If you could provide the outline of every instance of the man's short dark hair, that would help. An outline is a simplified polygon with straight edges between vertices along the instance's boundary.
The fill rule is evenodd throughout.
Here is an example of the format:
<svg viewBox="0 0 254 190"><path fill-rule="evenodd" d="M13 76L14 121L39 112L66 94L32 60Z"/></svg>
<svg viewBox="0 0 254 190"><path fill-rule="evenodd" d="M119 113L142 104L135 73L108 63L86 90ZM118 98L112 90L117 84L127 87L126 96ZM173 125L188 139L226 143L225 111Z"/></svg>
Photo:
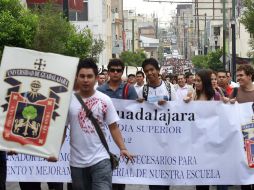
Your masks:
<svg viewBox="0 0 254 190"><path fill-rule="evenodd" d="M125 67L125 66L122 60L114 58L115 59L110 59L110 60L107 67L108 69L108 70L113 66L121 66L123 71Z"/></svg>
<svg viewBox="0 0 254 190"><path fill-rule="evenodd" d="M193 76L193 73L189 72L187 72L186 74L185 72L185 77L186 79L190 77L191 76Z"/></svg>
<svg viewBox="0 0 254 190"><path fill-rule="evenodd" d="M139 73L140 74L144 77L142 78L146 77L144 76L144 72L140 71L137 71L136 73L136 77Z"/></svg>
<svg viewBox="0 0 254 190"><path fill-rule="evenodd" d="M216 72L218 73L221 72L219 73L223 73L227 74L229 72L224 69L220 69Z"/></svg>
<svg viewBox="0 0 254 190"><path fill-rule="evenodd" d="M97 75L104 75L104 76L106 75L102 72L101 72Z"/></svg>
<svg viewBox="0 0 254 190"><path fill-rule="evenodd" d="M81 60L80 60L78 65L77 67L77 71L76 75L77 77L79 72L82 68L86 68L89 69L89 68L93 69L95 76L99 75L98 74L98 65L97 67L95 59L91 58L86 58Z"/></svg>
<svg viewBox="0 0 254 190"><path fill-rule="evenodd" d="M131 77L135 77L135 75L133 74L129 74L127 78Z"/></svg>
<svg viewBox="0 0 254 190"><path fill-rule="evenodd" d="M155 67L156 70L160 70L159 64L157 60L153 58L147 58L149 59L145 59L142 64L142 67L144 70L145 66L149 65L153 65L151 66Z"/></svg>
<svg viewBox="0 0 254 190"><path fill-rule="evenodd" d="M254 81L254 69L251 65L247 64L243 64L245 65L240 65L237 69L237 71L244 71L247 76L252 76L252 81Z"/></svg>

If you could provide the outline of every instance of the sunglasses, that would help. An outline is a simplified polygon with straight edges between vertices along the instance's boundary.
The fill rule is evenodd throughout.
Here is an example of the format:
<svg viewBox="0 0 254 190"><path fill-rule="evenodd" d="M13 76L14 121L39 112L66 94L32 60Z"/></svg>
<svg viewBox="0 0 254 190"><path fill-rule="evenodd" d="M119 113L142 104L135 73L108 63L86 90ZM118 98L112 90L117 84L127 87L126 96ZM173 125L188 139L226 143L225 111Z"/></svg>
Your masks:
<svg viewBox="0 0 254 190"><path fill-rule="evenodd" d="M115 72L120 73L124 71L121 69L116 69L112 68L108 70L113 73Z"/></svg>

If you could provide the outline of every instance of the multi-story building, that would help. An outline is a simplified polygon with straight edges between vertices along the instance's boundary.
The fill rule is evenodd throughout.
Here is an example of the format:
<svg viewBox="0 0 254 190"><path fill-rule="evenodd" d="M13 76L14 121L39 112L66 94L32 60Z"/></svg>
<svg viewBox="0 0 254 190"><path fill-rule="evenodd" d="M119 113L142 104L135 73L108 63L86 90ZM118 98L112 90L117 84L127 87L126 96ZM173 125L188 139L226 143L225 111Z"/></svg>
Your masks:
<svg viewBox="0 0 254 190"><path fill-rule="evenodd" d="M176 10L177 8L176 19L175 17L176 24L175 29L177 34L177 49L178 49L180 53L185 59L189 59L191 54L192 54L191 51L193 51L194 44L193 35L193 19L192 4L178 4Z"/></svg>
<svg viewBox="0 0 254 190"><path fill-rule="evenodd" d="M112 56L114 57L118 57L124 49L125 47L123 46L125 39L124 27L123 22L123 0L111 0L112 21Z"/></svg>
<svg viewBox="0 0 254 190"><path fill-rule="evenodd" d="M189 10L190 8L183 4L179 4L177 7L177 12L176 16L173 20L173 27L178 37L177 41L178 49L181 53L186 54L185 50L187 46L187 59L194 55L205 54L209 51L213 51L216 49L225 47L226 57L226 68L230 68L230 60L232 53L232 32L231 25L235 22L236 33L235 31L236 43L236 56L243 58L248 58L251 49L248 42L251 36L240 22L241 11L242 7L241 8L239 4L240 0L236 2L238 2L235 9L235 16L236 18L233 22L232 9L232 0L192 0L192 11Z"/></svg>
<svg viewBox="0 0 254 190"><path fill-rule="evenodd" d="M157 39L158 23L158 19L154 17L148 17L141 14L136 14L136 10L124 10L124 28L126 36L125 45L127 51L134 51L134 52L138 49L143 49L146 53L148 57L153 57L158 58L158 54L159 40Z"/></svg>
<svg viewBox="0 0 254 190"><path fill-rule="evenodd" d="M70 17L69 18L72 23L79 29L81 30L85 28L89 28L92 31L94 38L101 39L105 42L105 47L102 53L100 54L99 59L99 65L107 65L108 61L112 56L112 32L111 24L112 20L111 16L111 0L95 0L91 1L87 0L83 0L84 6L84 7L83 11L79 12L74 12L70 13Z"/></svg>

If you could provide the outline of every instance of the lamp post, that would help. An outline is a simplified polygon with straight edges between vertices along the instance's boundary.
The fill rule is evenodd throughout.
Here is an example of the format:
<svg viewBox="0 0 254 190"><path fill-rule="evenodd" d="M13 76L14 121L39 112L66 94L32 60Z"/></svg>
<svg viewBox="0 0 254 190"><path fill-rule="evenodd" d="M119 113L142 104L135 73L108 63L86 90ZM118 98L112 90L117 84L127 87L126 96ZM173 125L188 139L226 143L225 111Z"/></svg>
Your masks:
<svg viewBox="0 0 254 190"><path fill-rule="evenodd" d="M223 68L226 69L226 10L225 3L226 5L226 0L223 0Z"/></svg>
<svg viewBox="0 0 254 190"><path fill-rule="evenodd" d="M232 0L232 20L231 24L232 34L232 70L231 74L232 72L232 77L235 82L236 80L236 41L235 26L236 22L235 24L235 0Z"/></svg>

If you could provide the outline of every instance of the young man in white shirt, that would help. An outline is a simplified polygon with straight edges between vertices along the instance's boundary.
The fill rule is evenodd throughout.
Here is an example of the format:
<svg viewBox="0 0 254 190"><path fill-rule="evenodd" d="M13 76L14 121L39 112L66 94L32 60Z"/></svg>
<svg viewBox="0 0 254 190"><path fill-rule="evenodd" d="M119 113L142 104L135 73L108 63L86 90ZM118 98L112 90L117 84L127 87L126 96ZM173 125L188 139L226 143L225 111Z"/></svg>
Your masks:
<svg viewBox="0 0 254 190"><path fill-rule="evenodd" d="M97 133L95 127L89 118L74 94L72 96L68 114L67 122L70 126L70 164L73 190L112 190L112 172L110 158ZM120 151L120 155L132 160L132 156L127 150L125 146L119 129L117 125L119 118L112 102L108 96L94 89L98 74L98 68L93 59L85 59L79 63L76 76L78 88L79 88L78 95L80 95L85 104L91 111L93 115L97 120L104 135L106 136L106 128L105 124L108 125L111 134Z"/></svg>
<svg viewBox="0 0 254 190"><path fill-rule="evenodd" d="M142 89L138 92L139 101L145 100L151 103L159 103L157 104L162 105L164 104L168 101L176 100L176 95L174 87L172 84L162 80L159 77L160 69L159 64L156 59L152 58L150 58L145 60L142 64L142 67L148 81L146 85L144 85ZM146 96L144 92L148 92Z"/></svg>
<svg viewBox="0 0 254 190"><path fill-rule="evenodd" d="M136 85L135 83L134 87L137 93L139 93L140 89L143 87L144 83L144 77L145 79L144 74L142 71L137 71L136 74Z"/></svg>
<svg viewBox="0 0 254 190"><path fill-rule="evenodd" d="M141 102L145 100L151 103L154 103L159 105L163 105L168 101L176 100L176 96L174 86L170 83L163 81L159 78L160 69L159 64L156 59L152 58L147 59L142 62L142 67L147 79L147 84L143 86L143 88L139 91L138 95L139 97L138 101ZM169 190L170 186L166 185L149 185L149 189L152 190Z"/></svg>

